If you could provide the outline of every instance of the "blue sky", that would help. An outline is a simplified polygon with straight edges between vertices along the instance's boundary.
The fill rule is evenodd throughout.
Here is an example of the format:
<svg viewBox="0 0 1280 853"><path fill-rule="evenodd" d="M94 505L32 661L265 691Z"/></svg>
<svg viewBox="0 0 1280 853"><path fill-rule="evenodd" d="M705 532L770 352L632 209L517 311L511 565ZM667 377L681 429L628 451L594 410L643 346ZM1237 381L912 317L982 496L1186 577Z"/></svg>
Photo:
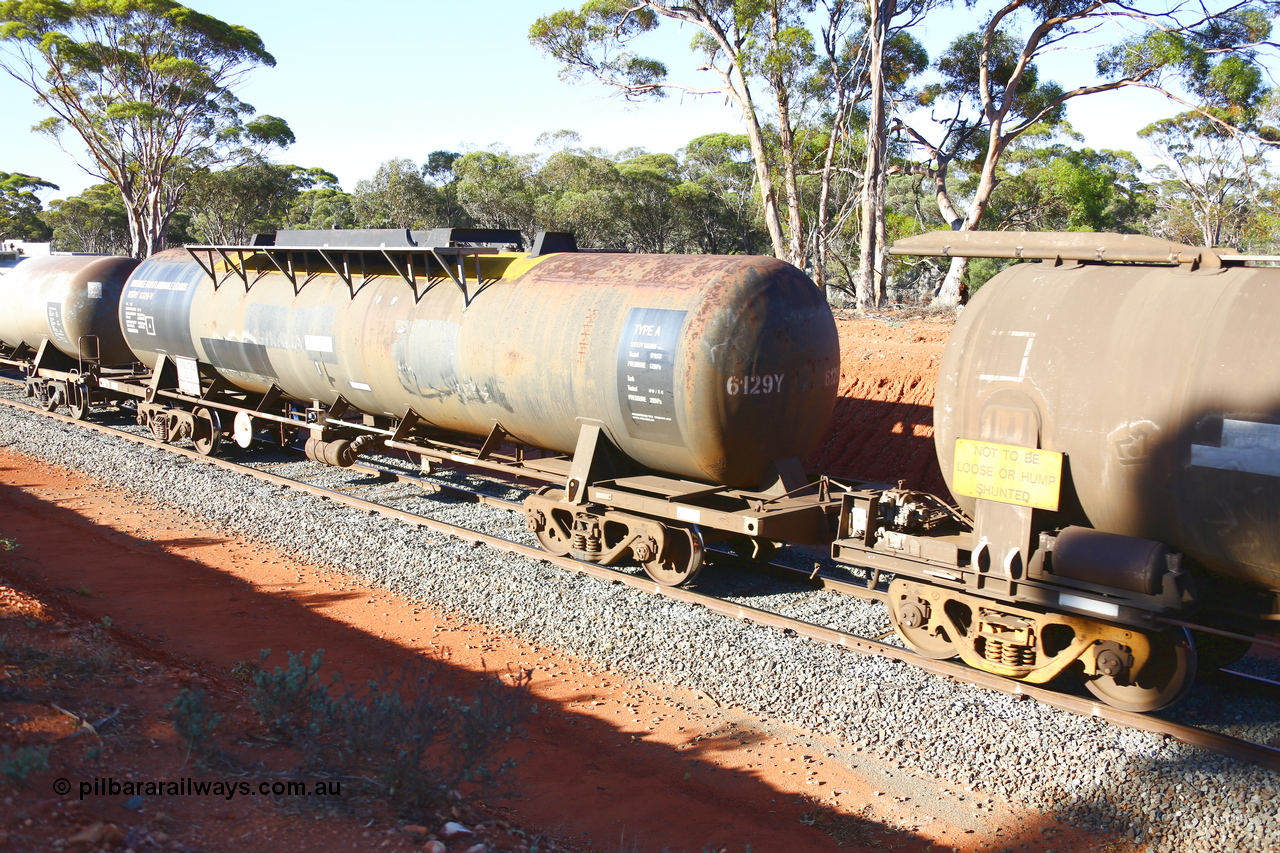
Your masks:
<svg viewBox="0 0 1280 853"><path fill-rule="evenodd" d="M538 17L573 3L557 0L190 0L189 5L223 20L255 29L277 61L276 67L256 70L239 94L261 112L285 117L299 141L276 158L281 161L330 169L348 191L390 157L407 157L421 163L433 149L472 150L497 145L518 153L531 152L540 133L568 128L582 134L583 144L616 151L633 145L670 153L702 133L742 130L738 113L719 98L672 95L663 102L629 107L599 85L566 83L558 80L558 66L527 43L528 26ZM0 73L0 170L32 173L58 184L62 191L42 193L46 199L76 194L94 181L50 141L29 131L43 116L26 88ZM1139 127L1176 111L1154 94L1108 93L1083 99L1069 108L1069 117L1091 147L1145 151L1134 135ZM686 32L671 31L652 51L668 61L673 77L698 82ZM947 15L922 36L933 54L971 21ZM1085 57L1065 52L1042 73L1067 83ZM63 140L75 150L70 134Z"/></svg>

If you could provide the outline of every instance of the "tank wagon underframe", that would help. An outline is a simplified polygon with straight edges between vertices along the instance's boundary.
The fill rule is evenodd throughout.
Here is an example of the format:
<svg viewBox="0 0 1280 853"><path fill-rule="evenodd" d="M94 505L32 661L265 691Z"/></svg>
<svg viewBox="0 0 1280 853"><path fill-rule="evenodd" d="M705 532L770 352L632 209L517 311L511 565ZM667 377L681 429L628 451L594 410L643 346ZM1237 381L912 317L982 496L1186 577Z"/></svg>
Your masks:
<svg viewBox="0 0 1280 853"><path fill-rule="evenodd" d="M742 554L762 560L774 554L778 543L822 545L829 541L830 521L840 509L840 498L826 477L811 481L796 458L775 462L770 484L759 490L741 489L628 470L606 428L597 423L581 423L579 442L572 454L551 453L519 443L498 423L486 438L469 441L459 435L432 428L411 408L399 419L356 413L344 399L329 407L314 401L307 406L286 400L277 388L256 396L232 387L208 366L197 364L194 378L188 373L184 390L176 361L165 356L146 377L100 379L101 387L118 399L137 399L138 420L162 443L188 438L202 454L214 454L227 437L246 448L269 432L272 440L286 446L302 433L308 458L331 465L350 466L360 454L377 449L413 454L428 474L455 467L489 472L545 486L525 501L527 525L549 552L607 565L632 557L662 584L689 583L701 568L704 545L726 541Z"/></svg>

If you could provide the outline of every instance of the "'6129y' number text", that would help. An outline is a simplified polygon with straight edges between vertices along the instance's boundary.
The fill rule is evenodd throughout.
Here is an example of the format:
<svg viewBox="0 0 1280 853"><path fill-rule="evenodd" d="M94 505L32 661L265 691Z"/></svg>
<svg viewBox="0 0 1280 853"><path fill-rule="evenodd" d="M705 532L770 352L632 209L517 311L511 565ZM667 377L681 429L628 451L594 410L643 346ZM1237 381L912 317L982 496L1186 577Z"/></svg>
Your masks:
<svg viewBox="0 0 1280 853"><path fill-rule="evenodd" d="M784 378L784 374L765 374L757 375L729 376L726 385L726 389L729 395L769 394L781 391Z"/></svg>

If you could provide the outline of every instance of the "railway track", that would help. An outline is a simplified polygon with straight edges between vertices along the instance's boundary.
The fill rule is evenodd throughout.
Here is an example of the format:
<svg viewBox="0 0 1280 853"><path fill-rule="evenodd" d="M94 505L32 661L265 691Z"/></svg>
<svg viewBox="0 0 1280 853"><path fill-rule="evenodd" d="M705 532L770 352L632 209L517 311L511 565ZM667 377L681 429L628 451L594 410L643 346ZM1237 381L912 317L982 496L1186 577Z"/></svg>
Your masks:
<svg viewBox="0 0 1280 853"><path fill-rule="evenodd" d="M399 509L343 491L267 470L289 466L287 462L255 467L227 459L208 456L107 425L72 418L0 396L3 405L135 443L161 448L172 454L204 462L272 484L308 494L504 552L544 562L571 571L620 584L654 595L694 604L721 615L783 631L858 653L902 662L937 675L1027 699L1074 714L1098 718L1119 726L1163 735L1212 752L1273 770L1280 770L1280 747L1263 744L1156 716L1123 711L1084 697L1075 696L977 671L957 662L931 660L895 645L726 600L696 590L662 586L648 578L549 553L535 547ZM519 503L375 465L359 463L351 469L376 476L381 480L413 483L430 491L448 491L465 494L469 500L506 510L519 510ZM768 567L774 573L796 575L813 586L869 598L882 597L875 589L777 565ZM1269 689L1280 688L1277 682L1240 673L1228 673Z"/></svg>

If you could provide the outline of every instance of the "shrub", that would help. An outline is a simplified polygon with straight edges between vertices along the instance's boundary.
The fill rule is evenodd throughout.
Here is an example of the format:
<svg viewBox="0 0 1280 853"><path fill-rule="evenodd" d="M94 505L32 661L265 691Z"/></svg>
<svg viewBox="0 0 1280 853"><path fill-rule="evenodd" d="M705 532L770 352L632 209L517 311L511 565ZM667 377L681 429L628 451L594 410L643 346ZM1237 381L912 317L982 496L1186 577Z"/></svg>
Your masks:
<svg viewBox="0 0 1280 853"><path fill-rule="evenodd" d="M0 747L0 774L11 784L17 786L24 785L31 776L49 768L48 757L51 748L47 746L33 746L21 747L12 753L6 744Z"/></svg>
<svg viewBox="0 0 1280 853"><path fill-rule="evenodd" d="M174 729L187 745L189 751L201 757L207 753L215 731L222 718L209 707L207 692L199 689L185 689L165 708L173 714Z"/></svg>
<svg viewBox="0 0 1280 853"><path fill-rule="evenodd" d="M408 666L356 687L335 678L326 689L318 677L323 652L316 652L307 664L302 654L290 654L288 667L255 673L251 703L267 726L292 740L303 752L305 761L313 770L323 768L359 780L360 793L380 795L413 812L480 784L491 785L510 768L510 762L493 763L497 749L519 731L518 727L529 712L529 673L523 671L506 682L487 672L465 697L450 691L440 665Z"/></svg>

